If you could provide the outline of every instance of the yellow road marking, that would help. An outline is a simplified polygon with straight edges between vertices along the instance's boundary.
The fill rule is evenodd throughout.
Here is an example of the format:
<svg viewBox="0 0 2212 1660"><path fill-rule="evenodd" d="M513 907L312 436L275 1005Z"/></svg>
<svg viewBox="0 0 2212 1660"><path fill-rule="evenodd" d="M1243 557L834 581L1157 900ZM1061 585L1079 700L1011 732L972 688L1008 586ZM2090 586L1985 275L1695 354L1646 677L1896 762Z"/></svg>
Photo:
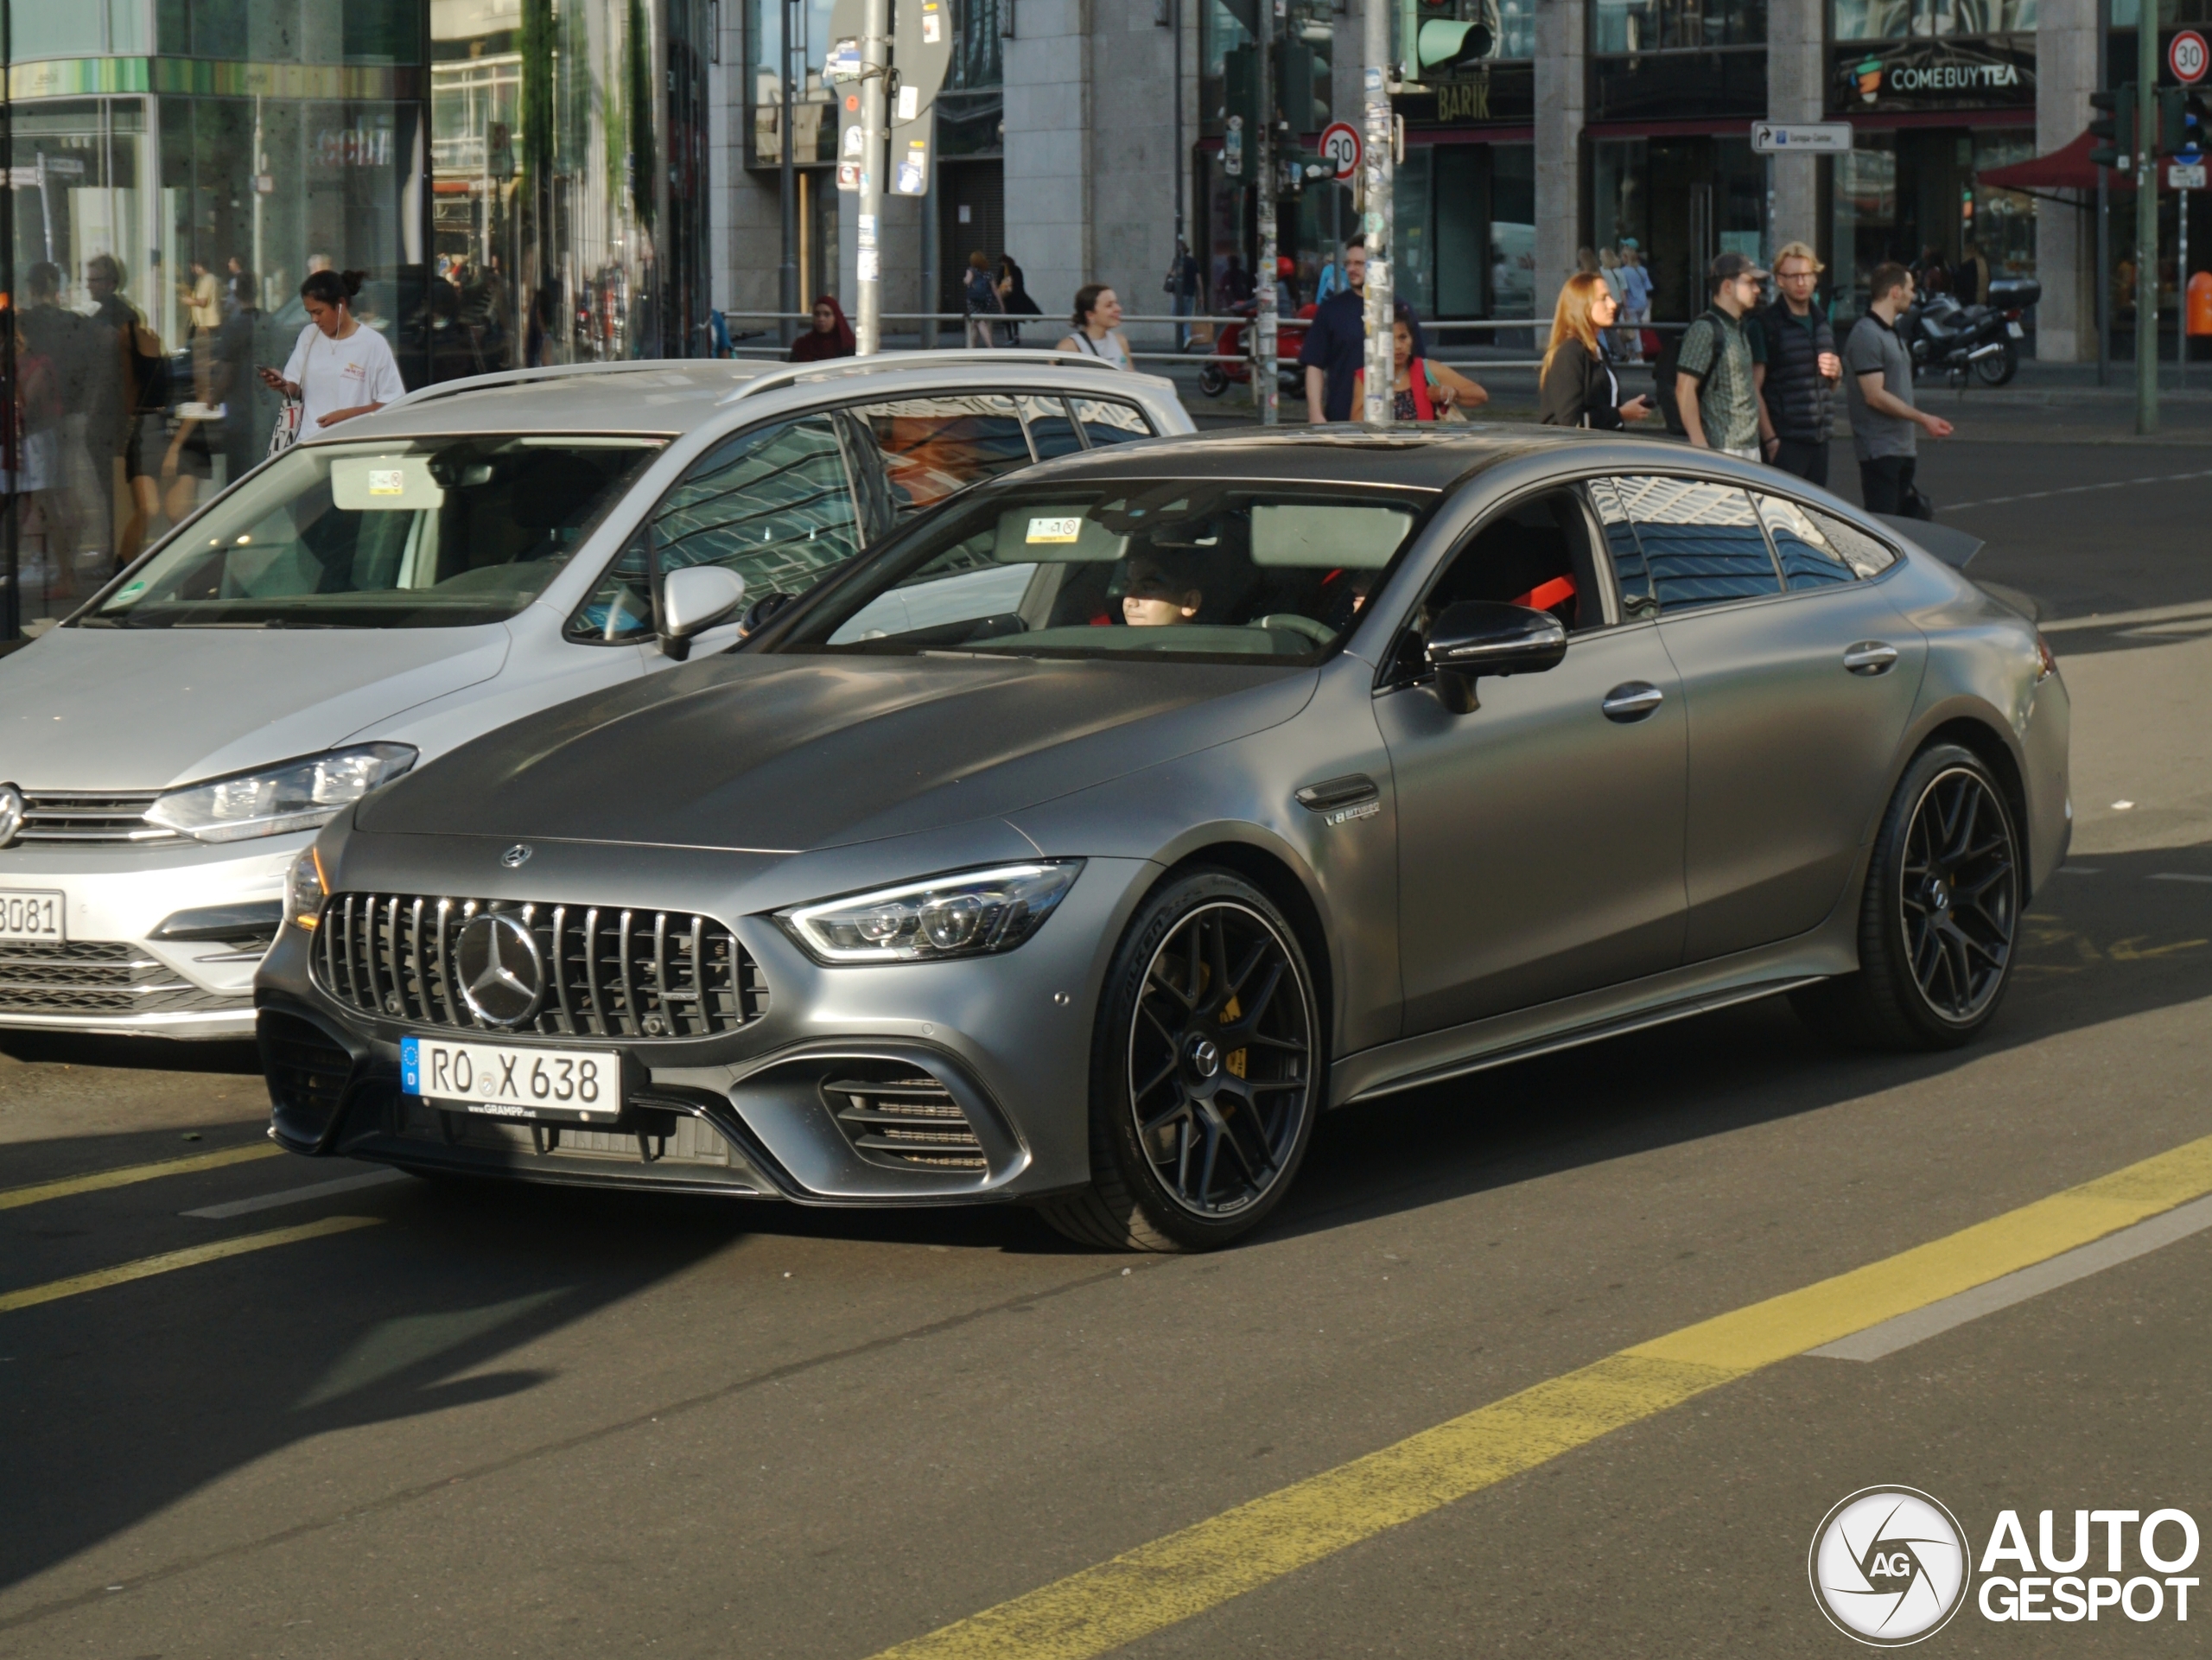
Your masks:
<svg viewBox="0 0 2212 1660"><path fill-rule="evenodd" d="M280 1154L283 1150L271 1142L263 1142L242 1147L219 1150L170 1161L113 1168L58 1180L0 1191L0 1210L7 1210L59 1198L175 1175L179 1175Z"/></svg>
<svg viewBox="0 0 2212 1660"><path fill-rule="evenodd" d="M171 1252L5 1294L0 1294L1 1313L264 1249L378 1224L381 1218L333 1217L308 1224L222 1241Z"/></svg>
<svg viewBox="0 0 2212 1660"><path fill-rule="evenodd" d="M879 1660L1086 1660L1199 1613L1338 1551L1775 1363L2065 1252L2212 1192L2212 1137L2206 1137L1885 1260L1696 1324L1630 1348L1254 1500L882 1653Z"/></svg>

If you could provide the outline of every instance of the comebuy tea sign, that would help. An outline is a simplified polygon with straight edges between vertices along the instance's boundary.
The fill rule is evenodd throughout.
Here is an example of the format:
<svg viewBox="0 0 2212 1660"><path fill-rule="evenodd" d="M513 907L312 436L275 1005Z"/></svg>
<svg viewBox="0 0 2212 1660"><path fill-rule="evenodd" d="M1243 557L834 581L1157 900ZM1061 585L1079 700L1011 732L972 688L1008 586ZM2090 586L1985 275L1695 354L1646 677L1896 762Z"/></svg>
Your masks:
<svg viewBox="0 0 2212 1660"><path fill-rule="evenodd" d="M1923 110L2033 106L2036 97L2034 39L2031 36L1994 36L1967 39L1872 43L1834 51L1829 107L1831 112L1841 115L1870 110Z"/></svg>

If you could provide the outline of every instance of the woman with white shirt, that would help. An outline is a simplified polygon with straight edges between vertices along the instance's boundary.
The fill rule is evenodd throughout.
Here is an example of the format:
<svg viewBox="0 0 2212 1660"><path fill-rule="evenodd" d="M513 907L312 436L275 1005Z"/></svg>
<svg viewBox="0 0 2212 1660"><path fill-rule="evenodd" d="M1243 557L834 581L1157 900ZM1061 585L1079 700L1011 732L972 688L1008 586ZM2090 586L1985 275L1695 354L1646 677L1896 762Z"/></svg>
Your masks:
<svg viewBox="0 0 2212 1660"><path fill-rule="evenodd" d="M1111 288L1096 283L1081 287L1075 297L1072 334L1059 343L1059 350L1084 353L1119 369L1132 368L1128 343L1116 327L1123 315L1119 301Z"/></svg>
<svg viewBox="0 0 2212 1660"><path fill-rule="evenodd" d="M299 433L303 436L382 407L404 395L404 388L391 349L378 333L360 324L353 313L353 301L362 285L364 273L322 270L309 274L299 290L309 319L282 375L264 367L260 377L271 390L302 403Z"/></svg>

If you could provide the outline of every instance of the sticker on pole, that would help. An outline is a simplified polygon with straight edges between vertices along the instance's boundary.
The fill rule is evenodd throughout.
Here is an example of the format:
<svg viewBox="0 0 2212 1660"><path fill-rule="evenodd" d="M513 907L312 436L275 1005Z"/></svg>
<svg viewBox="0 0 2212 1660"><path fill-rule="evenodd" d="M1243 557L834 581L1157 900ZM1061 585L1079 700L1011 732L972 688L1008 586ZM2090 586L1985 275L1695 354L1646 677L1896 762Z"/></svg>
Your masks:
<svg viewBox="0 0 2212 1660"><path fill-rule="evenodd" d="M2177 34L2170 43L2167 54L2168 65L2177 80L2185 85L2193 84L2202 79L2212 64L2212 50L2203 35L2193 29L2183 29Z"/></svg>
<svg viewBox="0 0 2212 1660"><path fill-rule="evenodd" d="M855 81L861 78L862 65L860 41L854 37L835 41L827 56L823 73L823 79L834 84Z"/></svg>
<svg viewBox="0 0 2212 1660"><path fill-rule="evenodd" d="M2201 162L2192 163L2177 162L2170 164L2167 172L2167 188L2175 191L2201 190L2208 188L2208 165Z"/></svg>
<svg viewBox="0 0 2212 1660"><path fill-rule="evenodd" d="M1356 177L1361 165L1363 149L1359 133L1351 124L1343 122L1336 122L1328 126L1319 138L1319 153L1322 159L1332 166L1333 178L1340 182Z"/></svg>

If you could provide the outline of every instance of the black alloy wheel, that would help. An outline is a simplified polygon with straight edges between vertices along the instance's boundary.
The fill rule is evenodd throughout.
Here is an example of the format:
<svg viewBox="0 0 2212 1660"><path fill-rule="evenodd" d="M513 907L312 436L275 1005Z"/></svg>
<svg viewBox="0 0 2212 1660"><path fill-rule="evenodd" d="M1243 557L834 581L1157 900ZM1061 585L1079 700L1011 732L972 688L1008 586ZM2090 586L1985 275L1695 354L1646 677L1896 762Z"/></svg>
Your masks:
<svg viewBox="0 0 2212 1660"><path fill-rule="evenodd" d="M1929 1010L1954 1025L1974 1021L2004 987L2018 921L2018 868L2011 825L1995 792L1978 768L1954 767L1942 773L1924 789L1906 833L1904 852L1898 873L1898 909L1912 977Z"/></svg>
<svg viewBox="0 0 2212 1660"><path fill-rule="evenodd" d="M1962 746L1935 745L1914 758L1892 797L1874 846L1860 907L1858 971L1793 994L1793 1002L1810 1024L1839 1040L1862 1046L1898 1049L1942 1049L1964 1045L1988 1024L2001 1000L2017 957L2017 936L2023 903L2024 855L2011 805L1989 766Z"/></svg>
<svg viewBox="0 0 2212 1660"><path fill-rule="evenodd" d="M1109 975L1094 1041L1090 1186L1080 1194L1045 1203L1046 1218L1068 1236L1094 1245L1165 1250L1211 1249L1254 1228L1283 1194L1304 1154L1326 1075L1312 976L1293 928L1262 893L1229 872L1200 869L1169 881L1139 913Z"/></svg>

